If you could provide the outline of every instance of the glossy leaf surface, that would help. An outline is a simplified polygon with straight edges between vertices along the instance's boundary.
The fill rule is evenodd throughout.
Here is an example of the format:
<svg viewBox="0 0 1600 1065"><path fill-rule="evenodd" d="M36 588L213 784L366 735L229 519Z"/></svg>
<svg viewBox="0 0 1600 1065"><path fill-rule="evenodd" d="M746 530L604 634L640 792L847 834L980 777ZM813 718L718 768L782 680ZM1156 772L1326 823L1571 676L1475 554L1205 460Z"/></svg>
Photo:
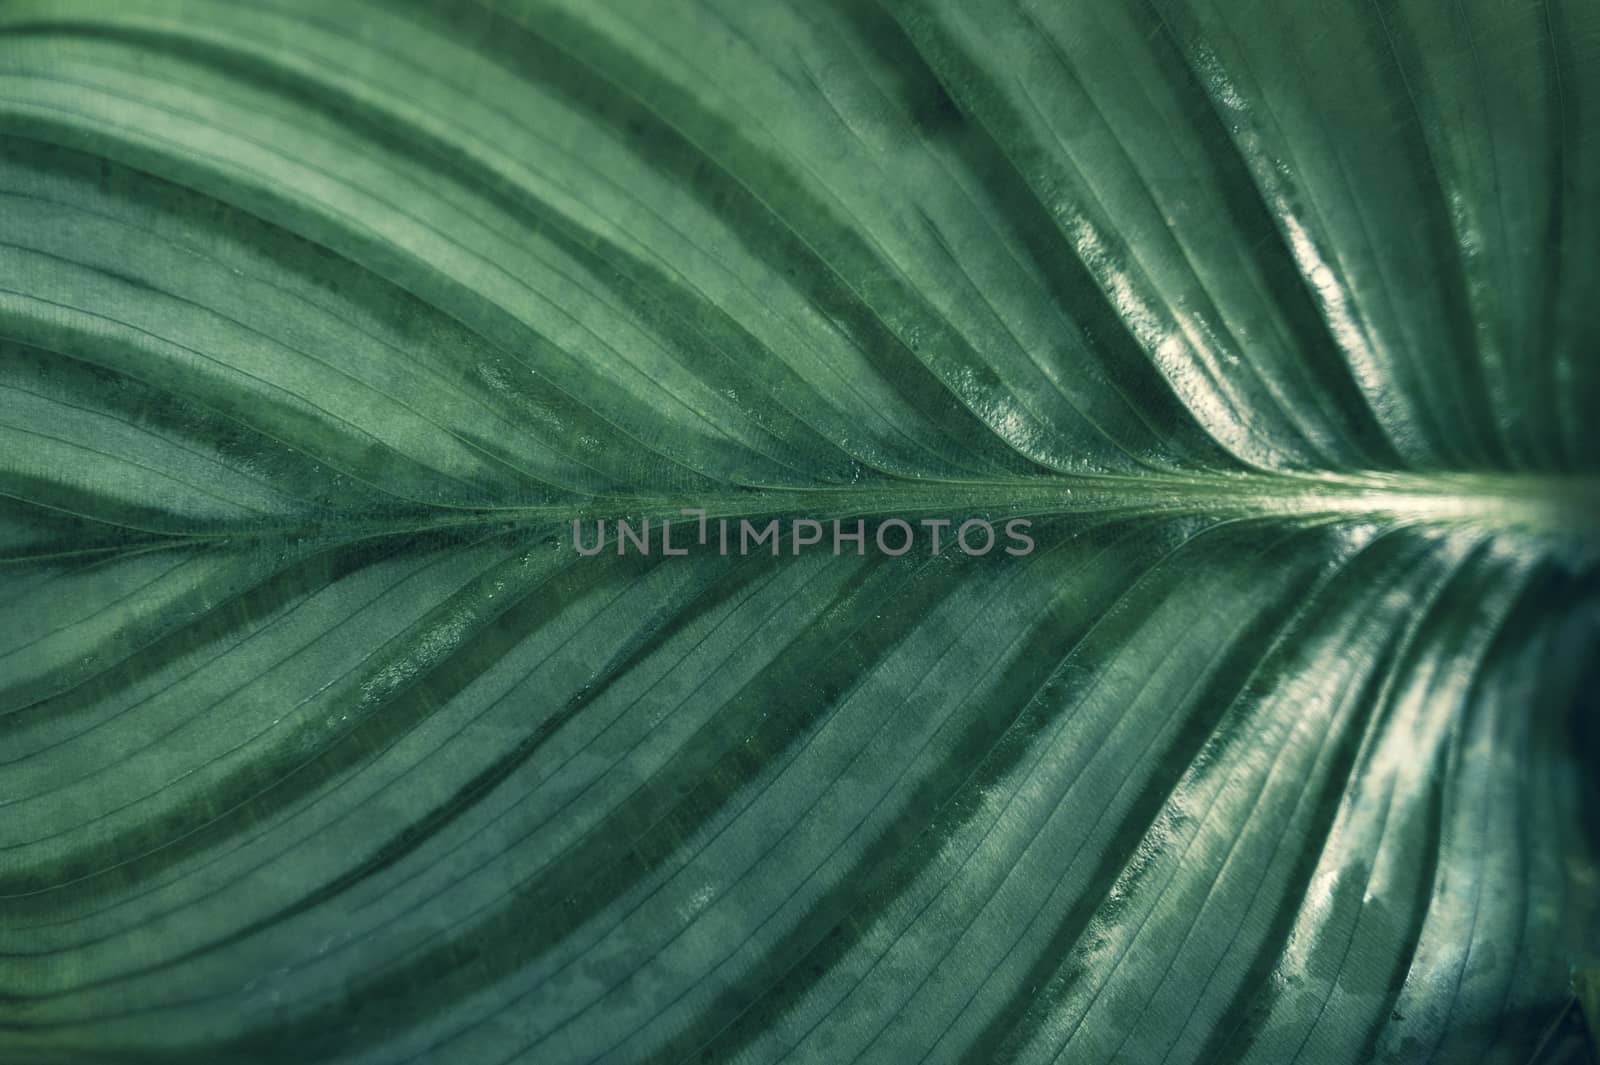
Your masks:
<svg viewBox="0 0 1600 1065"><path fill-rule="evenodd" d="M1526 1062L1600 952L1594 801L1600 366L1600 7L1586 0L1179 0L451 3L8 0L0 6L0 1062L76 1062ZM725 520L863 522L868 549L790 551L577 554L572 520L694 525L683 507ZM1030 521L1034 551L967 555L951 532L969 519ZM887 519L955 523L900 557L870 547Z"/></svg>

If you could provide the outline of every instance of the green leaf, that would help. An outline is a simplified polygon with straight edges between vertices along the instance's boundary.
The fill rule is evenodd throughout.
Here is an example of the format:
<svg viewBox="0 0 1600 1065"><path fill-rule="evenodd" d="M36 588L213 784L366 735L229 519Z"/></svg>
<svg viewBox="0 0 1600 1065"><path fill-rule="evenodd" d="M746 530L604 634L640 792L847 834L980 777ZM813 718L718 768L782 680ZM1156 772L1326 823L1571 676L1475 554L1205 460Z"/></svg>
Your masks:
<svg viewBox="0 0 1600 1065"><path fill-rule="evenodd" d="M22 1065L106 1062L1528 1062L1600 955L1595 642L1600 638L1600 137L1600 9L1585 0L1121 0L396 2L7 0L0 8L0 1061ZM978 520L998 530L994 549L969 553L956 530ZM776 519L780 552L735 545ZM620 519L650 538L618 552Z"/></svg>

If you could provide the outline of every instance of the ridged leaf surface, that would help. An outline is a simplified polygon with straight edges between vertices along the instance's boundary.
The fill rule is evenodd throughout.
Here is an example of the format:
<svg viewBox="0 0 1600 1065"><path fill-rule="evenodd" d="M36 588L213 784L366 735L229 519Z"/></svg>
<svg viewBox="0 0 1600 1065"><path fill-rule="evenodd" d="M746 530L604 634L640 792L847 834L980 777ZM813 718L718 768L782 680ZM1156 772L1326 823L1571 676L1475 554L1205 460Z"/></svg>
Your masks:
<svg viewBox="0 0 1600 1065"><path fill-rule="evenodd" d="M1191 1062L1528 1062L1600 952L1595 794L1600 525L1600 7L1589 0L572 0L571 4L337 0L7 0L0 4L0 1059L3 1063ZM953 532L968 520L1030 522L1031 552L967 554ZM777 520L782 553L716 551L717 524ZM651 553L614 551L617 520L652 524ZM895 517L919 535L903 556L873 543ZM574 550L573 520L614 537L592 558ZM821 546L791 550L793 520L822 522ZM689 553L662 557L661 520Z"/></svg>

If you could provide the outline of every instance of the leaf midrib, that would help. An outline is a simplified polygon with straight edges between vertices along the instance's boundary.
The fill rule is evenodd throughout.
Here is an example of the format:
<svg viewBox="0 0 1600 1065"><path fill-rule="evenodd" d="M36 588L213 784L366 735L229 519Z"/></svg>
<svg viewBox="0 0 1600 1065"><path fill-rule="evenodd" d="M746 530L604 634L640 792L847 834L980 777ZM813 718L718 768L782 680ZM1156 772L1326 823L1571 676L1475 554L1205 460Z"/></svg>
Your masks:
<svg viewBox="0 0 1600 1065"><path fill-rule="evenodd" d="M954 519L1069 516L1261 518L1286 520L1361 521L1446 526L1467 524L1498 531L1567 538L1589 547L1600 545L1600 477L1486 473L1294 472L1187 472L1067 473L1015 480L942 480L933 478L813 487L731 486L704 493L594 495L573 501L482 507L438 504L404 516L368 517L330 512L209 525L185 532L128 528L143 535L136 546L148 549L153 540L187 544L294 538L342 540L409 535L481 526L569 529L572 522L698 522L686 509L704 509L708 518L764 522L773 518L810 517L821 521L942 516Z"/></svg>

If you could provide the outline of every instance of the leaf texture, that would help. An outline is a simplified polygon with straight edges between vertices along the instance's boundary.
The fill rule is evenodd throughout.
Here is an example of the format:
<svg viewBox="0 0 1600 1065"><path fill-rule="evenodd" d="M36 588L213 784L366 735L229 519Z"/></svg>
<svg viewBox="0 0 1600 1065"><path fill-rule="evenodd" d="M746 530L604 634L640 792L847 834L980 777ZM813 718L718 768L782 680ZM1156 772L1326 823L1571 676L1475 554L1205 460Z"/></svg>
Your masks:
<svg viewBox="0 0 1600 1065"><path fill-rule="evenodd" d="M0 7L0 1061L22 1065L107 1062L1526 1062L1600 953L1596 701L1600 223L1600 9L1585 0L1104 0L408 2L7 0ZM718 553L715 523L821 521L821 547ZM655 523L651 552L577 552L573 521ZM954 531L969 520L1028 520L1034 551L966 553ZM905 555L871 549L891 518L919 530ZM660 522L689 537L701 509L710 535L664 558ZM951 521L934 550L918 521ZM830 539L860 520L866 547Z"/></svg>

